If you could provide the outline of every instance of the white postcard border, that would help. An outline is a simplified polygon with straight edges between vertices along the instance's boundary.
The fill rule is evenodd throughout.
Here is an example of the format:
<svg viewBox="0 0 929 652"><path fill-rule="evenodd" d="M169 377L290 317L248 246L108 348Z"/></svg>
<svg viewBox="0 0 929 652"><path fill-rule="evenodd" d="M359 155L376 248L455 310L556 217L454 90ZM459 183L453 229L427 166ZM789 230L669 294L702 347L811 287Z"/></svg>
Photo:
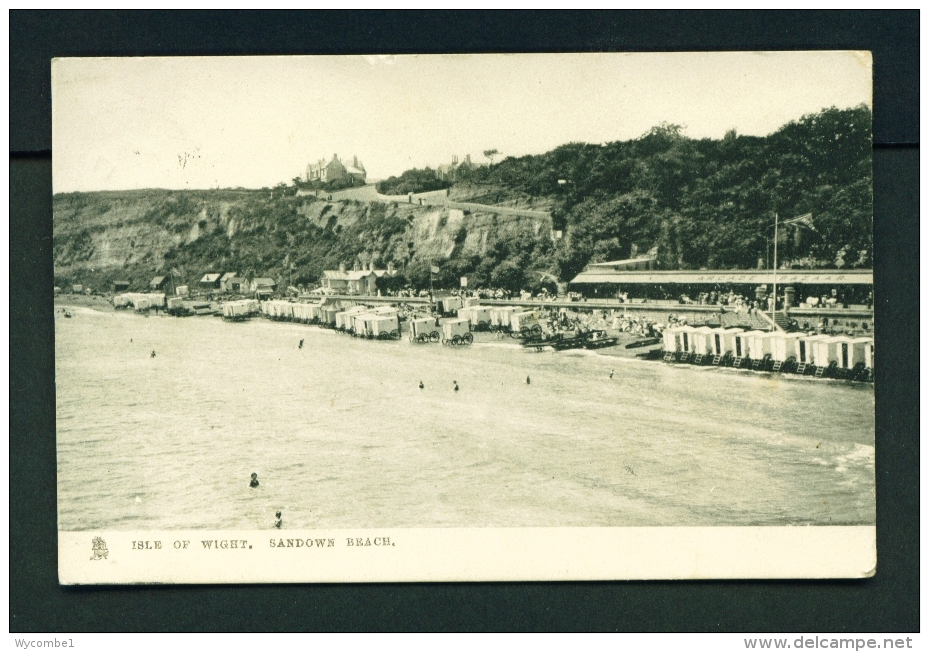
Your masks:
<svg viewBox="0 0 929 652"><path fill-rule="evenodd" d="M457 528L289 530L115 531L59 532L59 580L62 584L197 583L283 583L620 580L863 578L874 575L876 567L876 526L826 526L744 527L568 528Z"/></svg>

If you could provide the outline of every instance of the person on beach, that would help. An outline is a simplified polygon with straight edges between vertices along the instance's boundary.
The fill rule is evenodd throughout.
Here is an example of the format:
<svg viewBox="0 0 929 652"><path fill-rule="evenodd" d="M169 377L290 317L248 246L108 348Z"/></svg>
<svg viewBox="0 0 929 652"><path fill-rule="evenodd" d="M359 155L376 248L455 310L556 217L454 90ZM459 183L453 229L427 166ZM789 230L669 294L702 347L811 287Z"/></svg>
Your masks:
<svg viewBox="0 0 929 652"><path fill-rule="evenodd" d="M459 391L459 387L457 383L457 381L453 381L454 385L454 391L457 392Z"/></svg>
<svg viewBox="0 0 929 652"><path fill-rule="evenodd" d="M424 384L421 380L419 383L419 389L424 389Z"/></svg>
<svg viewBox="0 0 929 652"><path fill-rule="evenodd" d="M151 359L152 358L156 357L156 352L153 350L150 355Z"/></svg>
<svg viewBox="0 0 929 652"><path fill-rule="evenodd" d="M276 518L275 523L275 527L279 529L282 527L282 513L281 511L277 511L275 515Z"/></svg>
<svg viewBox="0 0 929 652"><path fill-rule="evenodd" d="M612 378L614 374L614 370L612 368L609 374L609 378Z"/></svg>
<svg viewBox="0 0 929 652"><path fill-rule="evenodd" d="M299 342L298 349L302 349L303 348L304 340L305 339L301 339Z"/></svg>
<svg viewBox="0 0 929 652"><path fill-rule="evenodd" d="M258 480L257 473L252 473L251 475L250 488L254 488L259 486L259 482Z"/></svg>
<svg viewBox="0 0 929 652"><path fill-rule="evenodd" d="M527 376L526 379L526 384L529 385L531 381L529 376Z"/></svg>

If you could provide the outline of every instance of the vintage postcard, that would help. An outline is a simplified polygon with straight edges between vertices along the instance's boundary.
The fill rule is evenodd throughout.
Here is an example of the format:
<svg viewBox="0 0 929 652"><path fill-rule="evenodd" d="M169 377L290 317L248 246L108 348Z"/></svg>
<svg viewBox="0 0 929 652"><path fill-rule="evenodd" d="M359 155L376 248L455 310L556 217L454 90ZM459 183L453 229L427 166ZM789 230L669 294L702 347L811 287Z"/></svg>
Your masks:
<svg viewBox="0 0 929 652"><path fill-rule="evenodd" d="M59 577L62 584L556 580L868 577L876 572L871 57L868 52L809 52L140 58L70 58L52 62L55 316Z"/></svg>

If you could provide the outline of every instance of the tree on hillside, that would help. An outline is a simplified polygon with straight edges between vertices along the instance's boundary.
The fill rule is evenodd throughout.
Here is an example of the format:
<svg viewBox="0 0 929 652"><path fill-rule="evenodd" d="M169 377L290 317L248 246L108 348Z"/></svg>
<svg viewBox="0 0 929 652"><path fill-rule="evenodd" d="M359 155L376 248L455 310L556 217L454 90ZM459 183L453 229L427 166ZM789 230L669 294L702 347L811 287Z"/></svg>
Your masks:
<svg viewBox="0 0 929 652"><path fill-rule="evenodd" d="M498 155L499 151L496 149L489 149L483 151L484 156L490 160L490 164L492 167L494 157Z"/></svg>

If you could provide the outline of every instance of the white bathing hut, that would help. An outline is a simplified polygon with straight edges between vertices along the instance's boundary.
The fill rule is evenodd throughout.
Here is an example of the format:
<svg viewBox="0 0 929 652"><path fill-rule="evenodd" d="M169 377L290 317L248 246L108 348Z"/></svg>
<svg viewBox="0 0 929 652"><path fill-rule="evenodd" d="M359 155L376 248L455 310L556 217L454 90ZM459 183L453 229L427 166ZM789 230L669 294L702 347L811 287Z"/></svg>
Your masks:
<svg viewBox="0 0 929 652"><path fill-rule="evenodd" d="M368 326L374 337L385 339L389 337L395 339L399 339L400 335L399 318L395 315L374 314L372 319L368 321Z"/></svg>
<svg viewBox="0 0 929 652"><path fill-rule="evenodd" d="M709 355L713 353L712 346L712 339L713 328L705 326L695 328L692 334L693 345L692 348L693 352L699 355Z"/></svg>
<svg viewBox="0 0 929 652"><path fill-rule="evenodd" d="M368 312L368 308L364 306L360 306L356 305L335 314L335 327L338 329L343 329L347 330L353 327L352 323L354 316Z"/></svg>
<svg viewBox="0 0 929 652"><path fill-rule="evenodd" d="M677 333L679 340L679 351L689 354L693 352L693 335L697 328L687 324L676 327Z"/></svg>
<svg viewBox="0 0 929 652"><path fill-rule="evenodd" d="M286 301L278 300L269 300L260 303L260 312L270 318L277 320L294 320L294 308L295 304Z"/></svg>
<svg viewBox="0 0 929 652"><path fill-rule="evenodd" d="M522 310L515 306L499 306L491 309L491 326L500 329L510 328L510 317L513 313Z"/></svg>
<svg viewBox="0 0 929 652"><path fill-rule="evenodd" d="M466 319L447 319L442 324L442 343L458 343L464 341L470 342L471 337L470 328L470 320Z"/></svg>
<svg viewBox="0 0 929 652"><path fill-rule="evenodd" d="M744 331L739 328L720 328L712 328L711 339L711 347L713 355L725 356L727 353L735 355L735 340L737 335Z"/></svg>
<svg viewBox="0 0 929 652"><path fill-rule="evenodd" d="M837 336L831 340L830 346L834 346L837 366L843 369L849 370L860 364L867 367L868 361L866 361L866 345L874 341L870 338L858 338L846 336Z"/></svg>
<svg viewBox="0 0 929 652"><path fill-rule="evenodd" d="M663 341L663 345L665 353L673 353L681 350L679 347L679 332L680 326L670 326L665 328L662 334Z"/></svg>
<svg viewBox="0 0 929 652"><path fill-rule="evenodd" d="M760 334L764 331L750 330L735 335L735 349L733 352L734 357L738 359L750 358L750 339L756 335Z"/></svg>
<svg viewBox="0 0 929 652"><path fill-rule="evenodd" d="M488 306L473 305L458 309L458 319L469 319L472 329L487 329L491 324L491 318L492 308Z"/></svg>
<svg viewBox="0 0 929 652"><path fill-rule="evenodd" d="M335 327L337 313L341 312L341 309L333 306L321 306L320 311L320 324L331 327Z"/></svg>
<svg viewBox="0 0 929 652"><path fill-rule="evenodd" d="M370 310L370 313L385 316L398 316L398 310L395 306L389 305L383 305L374 308Z"/></svg>
<svg viewBox="0 0 929 652"><path fill-rule="evenodd" d="M113 304L114 308L121 309L128 308L132 306L132 301L130 297L124 294L119 295L115 295L113 298Z"/></svg>
<svg viewBox="0 0 929 652"><path fill-rule="evenodd" d="M360 336L373 335L371 323L377 316L369 312L363 312L359 313L348 315L348 323L345 328L350 330L356 335Z"/></svg>
<svg viewBox="0 0 929 652"><path fill-rule="evenodd" d="M842 337L826 336L813 340L813 358L814 364L818 367L827 367L833 362L839 363L839 353L840 349L836 345L843 341Z"/></svg>
<svg viewBox="0 0 929 652"><path fill-rule="evenodd" d="M461 298L457 296L449 296L442 298L439 302L441 311L446 314L453 313L464 305Z"/></svg>
<svg viewBox="0 0 929 652"><path fill-rule="evenodd" d="M249 300L227 301L222 304L222 314L224 319L229 320L243 320L259 312L259 301L251 299Z"/></svg>
<svg viewBox="0 0 929 652"><path fill-rule="evenodd" d="M770 356L772 352L772 340L777 334L773 332L755 331L749 339L749 357L753 360L762 360L766 355Z"/></svg>
<svg viewBox="0 0 929 652"><path fill-rule="evenodd" d="M771 353L772 359L776 362L785 362L792 357L799 360L798 351L798 343L807 334L800 332L789 333L781 331L774 333L771 339Z"/></svg>
<svg viewBox="0 0 929 652"><path fill-rule="evenodd" d="M423 342L428 341L438 342L441 336L440 327L436 325L436 320L430 317L414 319L410 321L410 333L409 337L411 341L416 341Z"/></svg>
<svg viewBox="0 0 929 652"><path fill-rule="evenodd" d="M513 312L510 316L510 329L515 332L530 328L534 325L539 323L539 313L536 311L526 311L524 312Z"/></svg>

